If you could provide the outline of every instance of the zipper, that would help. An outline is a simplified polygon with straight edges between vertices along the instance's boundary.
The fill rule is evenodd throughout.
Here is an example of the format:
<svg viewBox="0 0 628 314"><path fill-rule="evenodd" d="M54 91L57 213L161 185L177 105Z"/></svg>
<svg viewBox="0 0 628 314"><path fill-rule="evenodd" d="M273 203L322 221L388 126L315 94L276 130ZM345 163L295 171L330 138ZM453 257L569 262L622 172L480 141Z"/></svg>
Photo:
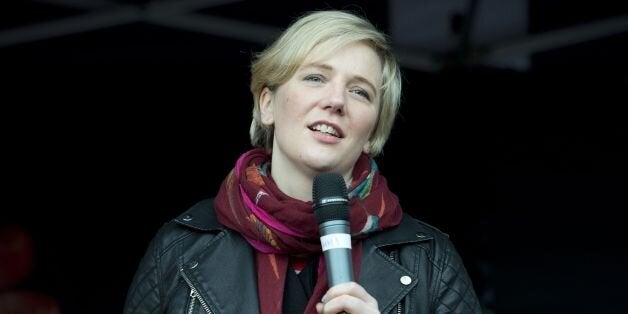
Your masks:
<svg viewBox="0 0 628 314"><path fill-rule="evenodd" d="M190 305L189 307L188 314L192 314L194 309L196 298L196 294L194 290L190 290Z"/></svg>
<svg viewBox="0 0 628 314"><path fill-rule="evenodd" d="M190 308L187 314L191 314L194 308L195 299L196 300L198 300L206 313L208 314L212 314L213 313L206 302L198 292L198 291L194 286L191 281L185 273L182 267L181 266L180 271L182 277L189 287L191 291L190 292Z"/></svg>
<svg viewBox="0 0 628 314"><path fill-rule="evenodd" d="M391 250L389 253L389 258L393 261L398 263L397 255L397 251L395 250ZM400 301L397 305L397 314L401 314L403 310L402 302Z"/></svg>

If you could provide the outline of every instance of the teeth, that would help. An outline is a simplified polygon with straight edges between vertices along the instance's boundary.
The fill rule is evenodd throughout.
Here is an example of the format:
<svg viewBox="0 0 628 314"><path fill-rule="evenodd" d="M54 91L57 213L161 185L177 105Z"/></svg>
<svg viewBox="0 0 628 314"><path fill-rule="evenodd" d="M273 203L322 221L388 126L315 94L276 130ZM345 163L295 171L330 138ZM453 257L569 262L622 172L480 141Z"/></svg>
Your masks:
<svg viewBox="0 0 628 314"><path fill-rule="evenodd" d="M327 125L321 124L317 124L311 129L315 130L333 135L337 137L339 137L339 135L337 131L332 127Z"/></svg>

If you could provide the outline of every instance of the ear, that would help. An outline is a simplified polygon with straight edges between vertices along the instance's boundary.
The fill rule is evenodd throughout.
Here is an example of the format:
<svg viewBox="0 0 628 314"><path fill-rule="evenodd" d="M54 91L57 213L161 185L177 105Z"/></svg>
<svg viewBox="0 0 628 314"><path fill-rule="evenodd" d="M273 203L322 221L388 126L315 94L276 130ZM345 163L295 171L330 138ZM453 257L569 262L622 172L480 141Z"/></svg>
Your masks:
<svg viewBox="0 0 628 314"><path fill-rule="evenodd" d="M268 126L272 125L274 123L273 106L273 93L268 87L264 87L264 88L260 94L259 99L260 113L261 123Z"/></svg>

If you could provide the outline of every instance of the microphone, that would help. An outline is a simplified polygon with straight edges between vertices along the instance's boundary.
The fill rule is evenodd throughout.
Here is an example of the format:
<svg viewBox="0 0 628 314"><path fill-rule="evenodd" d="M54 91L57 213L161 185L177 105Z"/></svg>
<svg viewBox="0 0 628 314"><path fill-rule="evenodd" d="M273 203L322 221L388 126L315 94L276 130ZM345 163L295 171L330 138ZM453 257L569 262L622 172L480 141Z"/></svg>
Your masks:
<svg viewBox="0 0 628 314"><path fill-rule="evenodd" d="M324 173L314 177L313 188L313 202L314 212L318 223L322 250L324 254L328 282L330 287L344 282L353 281L353 271L351 251L351 242L349 218L349 202L345 180L339 174L333 173Z"/></svg>

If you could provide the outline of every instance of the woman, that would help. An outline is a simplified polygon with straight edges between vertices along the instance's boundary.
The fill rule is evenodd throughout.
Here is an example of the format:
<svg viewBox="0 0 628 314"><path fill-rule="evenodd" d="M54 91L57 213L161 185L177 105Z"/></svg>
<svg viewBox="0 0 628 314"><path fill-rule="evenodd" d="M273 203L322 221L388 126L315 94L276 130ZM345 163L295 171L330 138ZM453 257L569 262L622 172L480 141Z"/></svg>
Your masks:
<svg viewBox="0 0 628 314"><path fill-rule="evenodd" d="M258 147L242 155L231 172L225 179L215 199L202 201L162 228L151 244L137 271L127 297L124 313L380 313L445 313L480 313L480 307L465 269L451 242L439 231L404 214L395 195L389 190L372 157L380 153L392 127L399 104L401 85L399 69L384 35L364 19L348 13L336 11L322 11L303 16L287 29L277 41L258 56L252 64L251 90L254 97L253 120L250 131L252 144ZM318 228L312 209L312 182L317 175L328 172L339 173L344 179L349 190L354 281L328 288L325 263L322 259Z"/></svg>

